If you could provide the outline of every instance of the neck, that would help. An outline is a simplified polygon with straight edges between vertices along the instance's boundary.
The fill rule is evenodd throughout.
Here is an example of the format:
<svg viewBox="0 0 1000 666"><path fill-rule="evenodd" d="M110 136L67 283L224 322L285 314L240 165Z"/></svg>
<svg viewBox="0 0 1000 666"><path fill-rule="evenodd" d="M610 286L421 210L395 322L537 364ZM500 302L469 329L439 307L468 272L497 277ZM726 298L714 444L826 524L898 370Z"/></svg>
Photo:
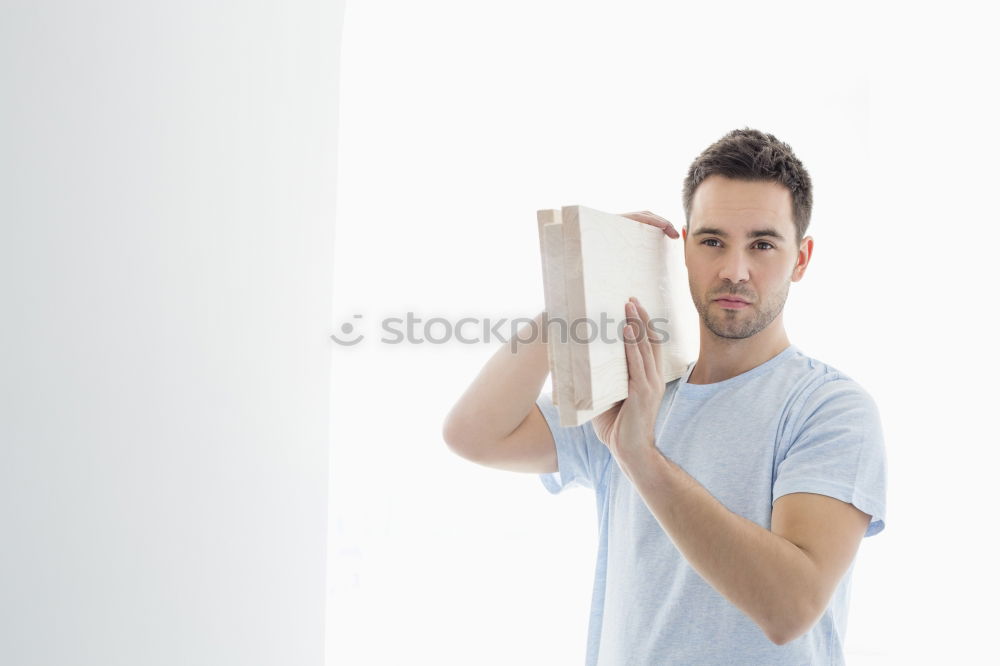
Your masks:
<svg viewBox="0 0 1000 666"><path fill-rule="evenodd" d="M702 321L701 326L701 336L699 356L687 382L693 384L708 384L723 381L743 373L771 359L789 346L790 342L785 332L779 316L767 327L755 335L742 339L722 338L709 331Z"/></svg>

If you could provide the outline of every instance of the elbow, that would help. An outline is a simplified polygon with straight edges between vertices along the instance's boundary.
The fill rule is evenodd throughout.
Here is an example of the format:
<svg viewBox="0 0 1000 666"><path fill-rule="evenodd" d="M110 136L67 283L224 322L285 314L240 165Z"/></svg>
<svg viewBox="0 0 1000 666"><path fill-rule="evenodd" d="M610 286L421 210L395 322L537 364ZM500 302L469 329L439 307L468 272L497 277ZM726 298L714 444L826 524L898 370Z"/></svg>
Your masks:
<svg viewBox="0 0 1000 666"><path fill-rule="evenodd" d="M799 637L803 632L799 632L783 630L776 630L772 629L765 632L769 640L776 645L783 646Z"/></svg>
<svg viewBox="0 0 1000 666"><path fill-rule="evenodd" d="M776 645L781 646L785 645L798 638L808 631L810 625L807 626L800 622L794 622L790 621L779 625L774 625L763 628L768 639Z"/></svg>
<svg viewBox="0 0 1000 666"><path fill-rule="evenodd" d="M441 427L441 432L442 438L447 446L454 451L457 449L460 436L451 414L448 414L444 420Z"/></svg>
<svg viewBox="0 0 1000 666"><path fill-rule="evenodd" d="M814 608L801 606L784 613L780 618L761 626L767 637L775 645L783 646L797 639L809 631L814 625L821 613L814 612Z"/></svg>
<svg viewBox="0 0 1000 666"><path fill-rule="evenodd" d="M465 429L461 425L455 417L453 413L449 413L442 424L442 437L449 450L461 457L468 459L470 448L467 442L468 438L465 433Z"/></svg>

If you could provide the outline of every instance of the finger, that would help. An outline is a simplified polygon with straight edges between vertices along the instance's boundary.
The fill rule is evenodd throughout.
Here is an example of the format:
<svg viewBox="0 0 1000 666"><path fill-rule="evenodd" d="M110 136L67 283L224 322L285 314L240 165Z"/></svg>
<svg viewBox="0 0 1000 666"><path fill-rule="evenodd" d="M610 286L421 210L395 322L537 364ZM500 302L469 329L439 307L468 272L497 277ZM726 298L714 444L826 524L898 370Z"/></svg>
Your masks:
<svg viewBox="0 0 1000 666"><path fill-rule="evenodd" d="M653 326L648 312L637 298L633 297L632 301L636 306L641 319L645 326L646 336L650 344L652 355L652 361L651 366L657 373L654 381L660 381L659 373L662 372L662 340L660 335Z"/></svg>
<svg viewBox="0 0 1000 666"><path fill-rule="evenodd" d="M649 211L636 211L636 212L620 214L621 216L657 227L664 231L668 236L675 239L680 237L679 233L672 223L666 219Z"/></svg>
<svg viewBox="0 0 1000 666"><path fill-rule="evenodd" d="M637 303L633 302L628 305L635 314L639 316L640 320L639 325L638 347L639 353L643 363L644 375L647 380L654 384L658 381L658 370L656 366L649 338L648 325L648 315L643 316L638 310Z"/></svg>
<svg viewBox="0 0 1000 666"><path fill-rule="evenodd" d="M637 340L635 334L635 330L632 324L627 323L624 328L625 346L629 380L637 382L645 376L645 371L640 353L637 347Z"/></svg>
<svg viewBox="0 0 1000 666"><path fill-rule="evenodd" d="M637 212L625 213L620 216L657 227L665 231L669 228L673 228L672 222L652 213L648 211L635 211Z"/></svg>
<svg viewBox="0 0 1000 666"><path fill-rule="evenodd" d="M625 327L625 339L626 357L630 384L633 382L637 384L645 378L645 370L641 354L638 348L639 346L638 340L636 339L633 326L630 324Z"/></svg>

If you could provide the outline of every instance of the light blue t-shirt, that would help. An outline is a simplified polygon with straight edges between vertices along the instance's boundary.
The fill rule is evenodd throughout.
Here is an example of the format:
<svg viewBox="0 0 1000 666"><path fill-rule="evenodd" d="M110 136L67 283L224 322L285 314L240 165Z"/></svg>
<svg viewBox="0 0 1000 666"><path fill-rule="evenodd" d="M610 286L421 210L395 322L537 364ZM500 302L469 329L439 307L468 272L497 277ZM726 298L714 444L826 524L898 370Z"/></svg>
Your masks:
<svg viewBox="0 0 1000 666"><path fill-rule="evenodd" d="M850 503L872 517L865 537L883 530L886 504L886 459L879 412L872 398L854 379L790 346L772 358L743 374L712 384L688 384L694 361L682 377L667 384L655 426L657 450L684 469L730 510L770 530L772 502L780 496L796 492L818 493ZM769 665L842 664L853 562L837 587L824 614L808 632L783 646L775 645L751 619L708 584L684 559L589 423L575 427L561 427L549 393L541 395L537 402L555 438L559 472L539 475L543 484L553 495L575 485L592 488L596 494L599 540L586 654L586 666L625 666L679 664L765 664Z"/></svg>

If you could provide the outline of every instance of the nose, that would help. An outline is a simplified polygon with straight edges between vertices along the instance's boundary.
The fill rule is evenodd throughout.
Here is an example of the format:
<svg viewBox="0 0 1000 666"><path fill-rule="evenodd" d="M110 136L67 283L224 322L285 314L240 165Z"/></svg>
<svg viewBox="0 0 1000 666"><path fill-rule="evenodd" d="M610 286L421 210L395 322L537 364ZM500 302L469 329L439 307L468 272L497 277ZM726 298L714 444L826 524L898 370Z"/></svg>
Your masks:
<svg viewBox="0 0 1000 666"><path fill-rule="evenodd" d="M727 253L722 260L722 265L718 276L733 283L737 283L749 280L748 262L742 252L736 251Z"/></svg>

